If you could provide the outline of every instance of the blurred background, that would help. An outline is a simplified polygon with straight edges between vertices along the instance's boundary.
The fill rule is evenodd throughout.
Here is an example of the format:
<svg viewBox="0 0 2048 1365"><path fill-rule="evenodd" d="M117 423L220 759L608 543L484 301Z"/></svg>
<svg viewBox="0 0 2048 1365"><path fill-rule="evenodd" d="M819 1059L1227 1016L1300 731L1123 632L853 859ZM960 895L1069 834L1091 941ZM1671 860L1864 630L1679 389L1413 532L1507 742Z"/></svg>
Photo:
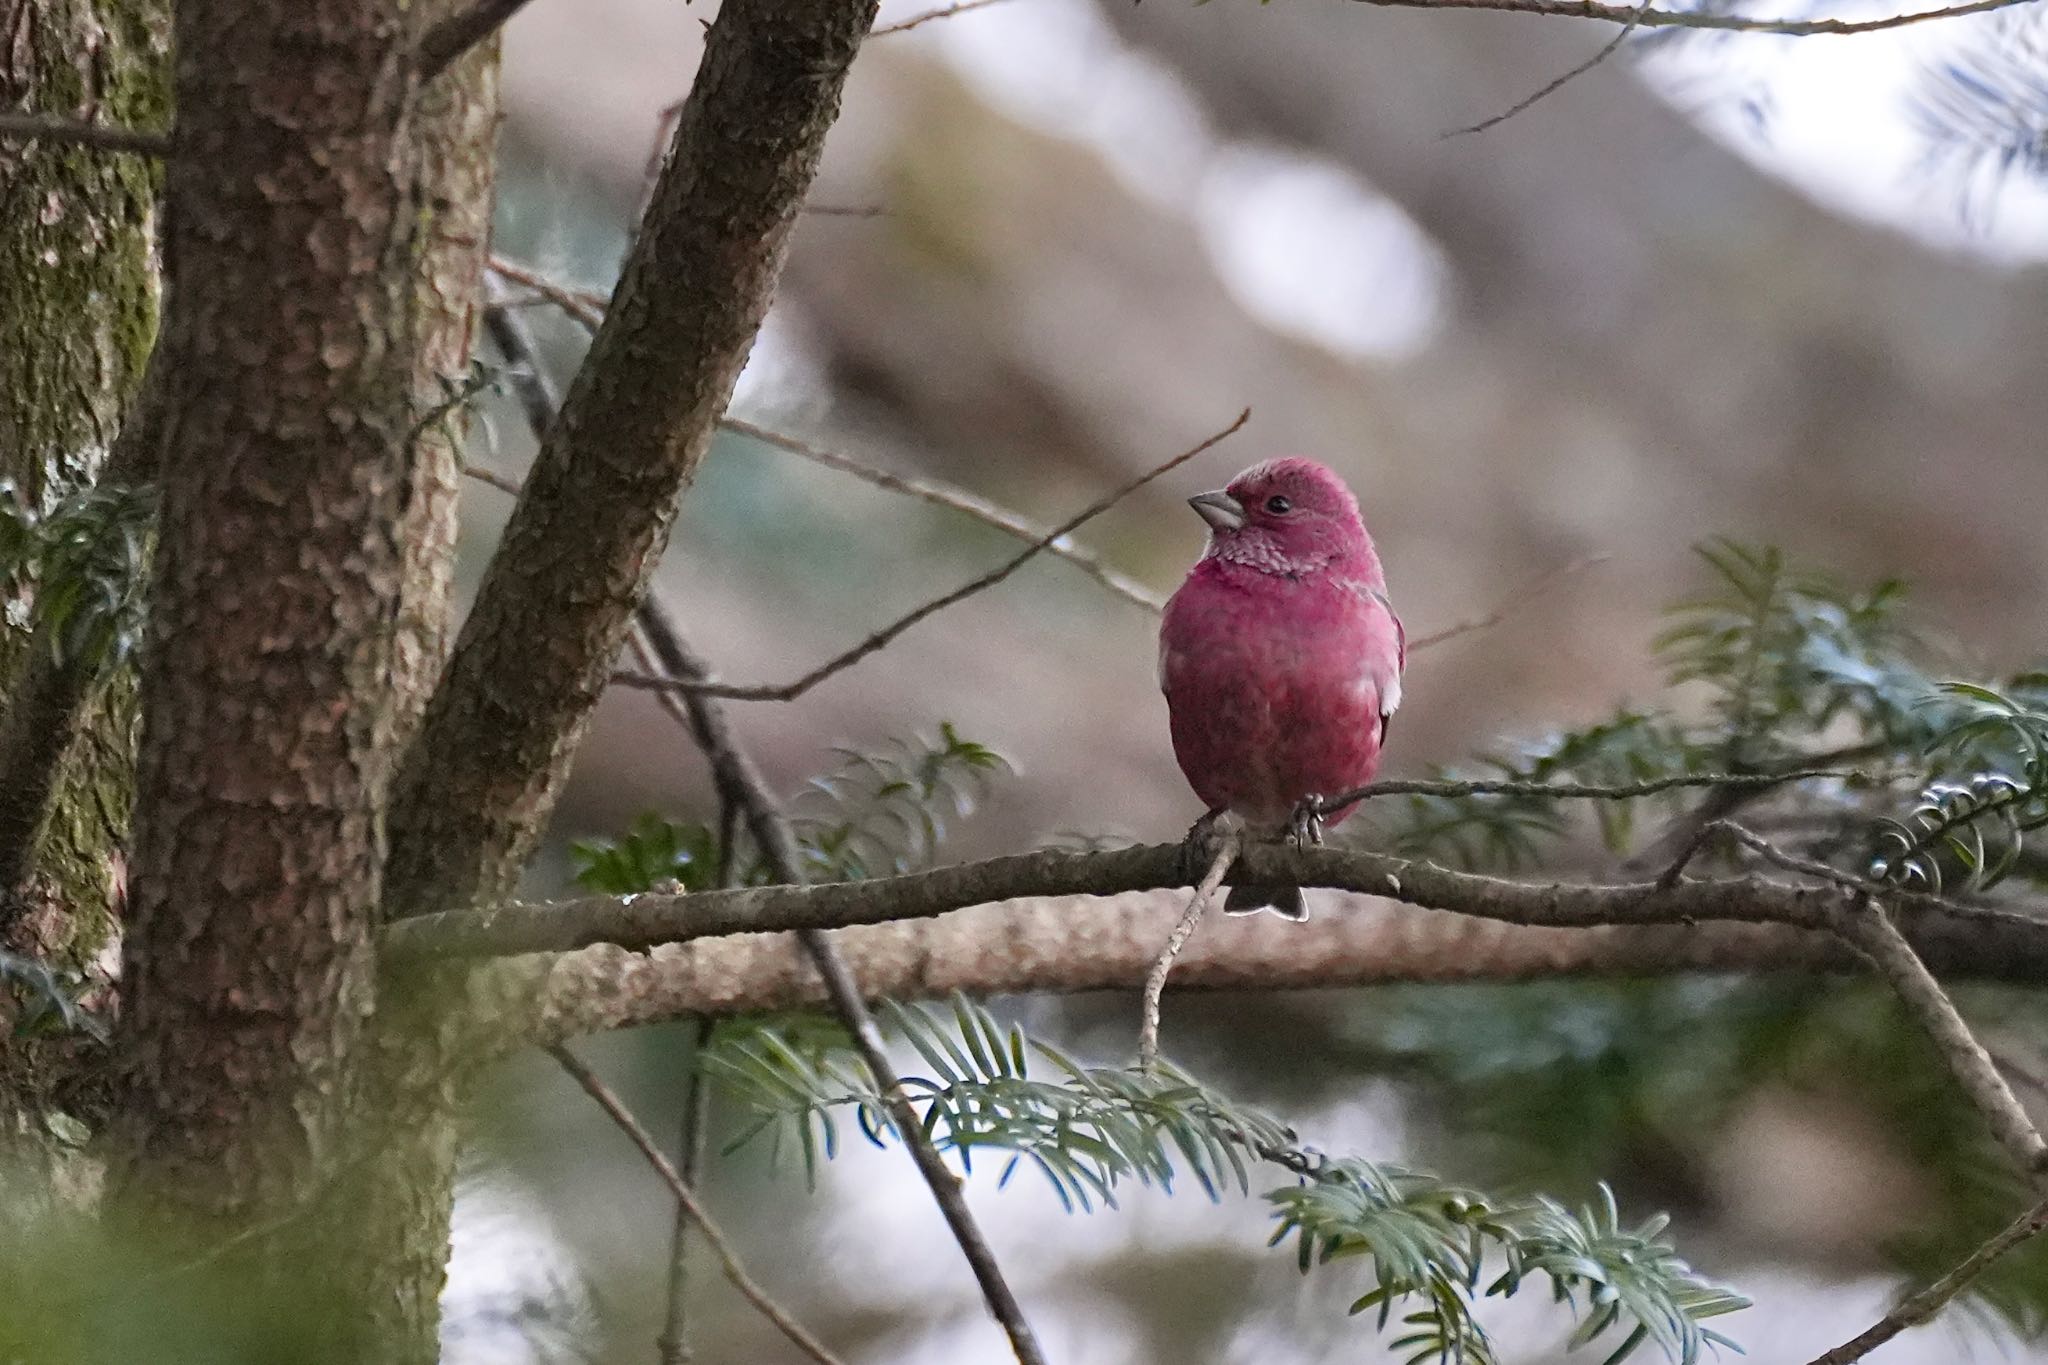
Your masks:
<svg viewBox="0 0 2048 1365"><path fill-rule="evenodd" d="M1906 577L1921 615L1990 669L2040 656L2048 564L2048 190L2048 29L2026 9L1850 38L1634 33L1610 59L1498 127L1466 134L1597 52L1613 27L1510 15L1384 10L1351 2L1006 0L875 39L861 55L775 309L740 387L734 414L882 466L945 478L1047 523L1252 409L1243 433L1092 523L1076 539L1163 595L1200 551L1204 529L1181 500L1265 456L1302 452L1334 464L1357 489L1411 637L1484 613L1561 567L1601 555L1481 630L1415 659L1386 773L1419 773L1510 735L1587 722L1661 686L1646 649L1662 606L1698 581L1688 544L1719 532L1777 544L1853 578ZM1899 1282L1886 1257L1967 1179L1937 1072L1900 1061L1882 1001L1846 984L1662 981L1424 988L1170 1002L1168 1051L1242 1099L1281 1110L1317 1145L1581 1200L1605 1177L1631 1212L1674 1211L1682 1250L1758 1302L1727 1328L1760 1360L1805 1360L1874 1320ZM1155 620L1066 565L1044 559L788 706L736 704L740 728L784 791L835 765L834 745L870 748L950 722L1012 762L941 854L965 858L1069 836L1175 838L1200 810L1173 765L1154 677ZM652 1173L551 1063L508 1064L479 1117L448 1293L447 1355L458 1362L653 1359L670 1213ZM1339 1275L1298 1276L1291 1255L1265 1251L1261 1203L1135 1191L1119 1211L1068 1215L1044 1188L970 1191L1055 1358L1069 1365L1392 1360ZM728 680L783 681L1014 550L988 529L728 434L687 498L659 586ZM566 284L608 293L673 105L687 91L713 5L667 0L541 0L509 26L498 252ZM755 1146L713 1161L707 1190L761 1279L850 1361L974 1365L1008 1358L905 1158L853 1144L809 1189ZM564 891L570 840L615 834L644 811L708 820L709 785L688 740L646 695L616 692L598 714L530 891ZM594 1040L584 1049L661 1133L674 1133L690 1029ZM1135 1000L1003 1001L1000 1008L1091 1061L1129 1056ZM697 1276L698 1359L769 1364L796 1357L706 1269ZM1884 1362L2048 1358L1989 1315L1959 1313L1886 1349ZM1525 1295L1496 1315L1514 1361L1560 1354L1569 1319ZM516 405L487 401L472 458L516 475L533 449ZM473 582L510 505L484 484L466 490L465 566ZM524 310L559 377L577 364L583 334L547 307ZM885 25L925 8L890 0Z"/></svg>

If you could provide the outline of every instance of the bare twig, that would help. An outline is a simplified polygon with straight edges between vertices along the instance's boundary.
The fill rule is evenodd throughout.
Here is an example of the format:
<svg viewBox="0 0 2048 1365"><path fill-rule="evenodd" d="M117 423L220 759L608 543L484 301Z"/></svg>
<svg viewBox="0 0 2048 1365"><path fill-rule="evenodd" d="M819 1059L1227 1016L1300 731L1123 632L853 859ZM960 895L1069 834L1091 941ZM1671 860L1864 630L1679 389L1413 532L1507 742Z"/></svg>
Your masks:
<svg viewBox="0 0 2048 1365"><path fill-rule="evenodd" d="M1979 1247L1946 1275L1900 1302L1877 1323L1849 1341L1815 1358L1809 1365L1851 1365L1910 1328L1928 1322L1976 1280L1996 1260L2048 1228L2048 1201L2034 1206Z"/></svg>
<svg viewBox="0 0 2048 1365"><path fill-rule="evenodd" d="M2048 1144L1945 992L1876 900L1860 895L1835 916L1835 931L1870 959L1937 1046L1955 1076L1996 1137L2024 1173L2038 1185L2048 1168Z"/></svg>
<svg viewBox="0 0 2048 1365"><path fill-rule="evenodd" d="M1000 583L1062 537L1160 476L1203 453L1240 429L1250 417L1248 408L1225 428L1100 498L1059 525L1003 565L912 610L849 649L789 683L742 685L710 681L692 682L632 672L614 672L613 682L649 690L676 690L737 700L787 701L798 697L819 683L887 646L905 631L939 611Z"/></svg>
<svg viewBox="0 0 2048 1365"><path fill-rule="evenodd" d="M468 52L488 40L526 4L529 0L478 0L473 5L441 20L430 28L421 40L418 55L420 80L424 83L440 75Z"/></svg>
<svg viewBox="0 0 2048 1365"><path fill-rule="evenodd" d="M958 0L958 2L942 6L914 15L910 18L874 29L871 36L880 37L913 30L927 23L1001 3L1001 0Z"/></svg>
<svg viewBox="0 0 2048 1365"><path fill-rule="evenodd" d="M1319 798L1318 807L1324 812L1376 797L1411 795L1453 798L1481 795L1500 795L1555 799L1621 800L1645 797L1680 788L1770 787L1793 781L1820 778L1849 778L1859 775L1852 770L1813 768L1761 774L1710 773L1677 775L1635 783L1611 785L1517 780L1388 780L1374 782L1348 792Z"/></svg>
<svg viewBox="0 0 2048 1365"><path fill-rule="evenodd" d="M1760 18L1710 11L1672 11L1591 0L1357 0L1375 6L1454 10L1487 10L1555 17L1570 17L1652 28L1671 27L1772 34L1799 37L1861 34L1893 29L1930 21L1986 13L2030 2L2026 0L1973 0L1965 4L1910 12L1868 20Z"/></svg>
<svg viewBox="0 0 2048 1365"><path fill-rule="evenodd" d="M1177 922L1147 974L1142 996L1141 1021L1138 1051L1140 1068L1150 1073L1156 1066L1163 990L1175 961L1193 933L1235 858L1239 845L1236 831L1228 825L1215 826L1217 842L1208 871L1190 897L1187 908Z"/></svg>
<svg viewBox="0 0 2048 1365"><path fill-rule="evenodd" d="M96 124L64 116L5 112L0 112L0 141L42 141L157 157L168 156L173 149L170 134Z"/></svg>
<svg viewBox="0 0 2048 1365"><path fill-rule="evenodd" d="M890 1117L975 1275L991 1313L1007 1334L1020 1365L1043 1365L1044 1356L1014 1294L967 1207L959 1185L923 1127L852 974L824 932L808 928L798 937L824 982L829 999L882 1092ZM684 703L691 729L713 770L721 796L744 814L750 832L781 883L800 888L806 880L802 856L788 823L716 703L702 694L685 694ZM662 664L680 679L700 678L707 672L665 613L644 607L637 620Z"/></svg>
<svg viewBox="0 0 2048 1365"><path fill-rule="evenodd" d="M664 1328L657 1342L660 1365L688 1365L694 1354L689 1344L687 1314L688 1269L692 1224L686 1210L679 1203L672 1231L668 1276L665 1287ZM679 1147L680 1173L684 1183L695 1189L700 1180L708 1126L708 1089L702 1068L703 1052L711 1038L713 1023L707 1016L698 1018L689 1074L685 1083Z"/></svg>
<svg viewBox="0 0 2048 1365"><path fill-rule="evenodd" d="M601 324L608 299L595 291L572 288L553 280L539 271L495 254L489 261L491 271L501 277L526 287L561 310L586 330L594 333Z"/></svg>
<svg viewBox="0 0 2048 1365"><path fill-rule="evenodd" d="M1607 60L1636 29L1648 8L1648 0L1634 9L1630 20L1606 43L1592 55L1502 112L1470 125L1448 131L1440 136L1448 138L1485 132L1517 116Z"/></svg>
<svg viewBox="0 0 2048 1365"><path fill-rule="evenodd" d="M720 427L879 487L964 514L1020 540L1044 545L1044 552L1074 564L1116 595L1155 612L1162 610L1165 602L1139 583L1106 566L1092 553L1049 537L1046 529L965 489L922 477L897 474L746 421L727 417Z"/></svg>
<svg viewBox="0 0 2048 1365"><path fill-rule="evenodd" d="M521 485L518 480L483 466L466 462L461 469L465 476L515 497L520 493Z"/></svg>
<svg viewBox="0 0 2048 1365"><path fill-rule="evenodd" d="M1586 569L1605 562L1612 557L1605 553L1579 558L1546 572L1502 601L1485 615L1457 622L1450 626L1407 642L1407 651L1411 655L1468 634L1489 629L1502 623L1516 610L1560 582Z"/></svg>
<svg viewBox="0 0 2048 1365"><path fill-rule="evenodd" d="M822 1365L842 1365L838 1358L767 1294L745 1269L717 1224L703 1206L692 1187L617 1096L579 1059L564 1046L554 1045L546 1049L627 1136L668 1186L680 1207L700 1231L720 1263L726 1277L744 1297L808 1358Z"/></svg>
<svg viewBox="0 0 2048 1365"><path fill-rule="evenodd" d="M1779 867L1829 884L1848 898L1829 914L1829 928L1876 966L1942 1054L1953 1074L1999 1141L2031 1180L2048 1175L2048 1146L1993 1061L1944 990L1885 911L1881 899L1897 892L1826 864L1789 853L1736 824L1723 821L1707 825L1687 850L1688 857L1716 833L1732 837L1758 856ZM1683 860L1656 884L1667 891L1683 867Z"/></svg>

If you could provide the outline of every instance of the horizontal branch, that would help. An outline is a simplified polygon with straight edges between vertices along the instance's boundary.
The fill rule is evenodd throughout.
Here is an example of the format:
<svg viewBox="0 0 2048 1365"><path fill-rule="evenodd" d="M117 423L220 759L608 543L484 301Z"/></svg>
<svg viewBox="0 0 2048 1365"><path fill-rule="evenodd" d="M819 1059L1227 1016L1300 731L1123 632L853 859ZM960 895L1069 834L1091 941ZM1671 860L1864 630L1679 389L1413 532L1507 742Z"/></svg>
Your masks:
<svg viewBox="0 0 2048 1365"><path fill-rule="evenodd" d="M565 951L603 942L636 949L731 934L838 928L929 917L976 905L1029 897L1119 894L1188 885L1179 844L1084 853L1044 850L887 878L806 886L766 886L680 896L645 894L422 916L386 927L383 946L392 957L483 956ZM1827 930L1844 894L1839 888L1795 886L1758 877L1607 885L1516 882L1381 854L1333 848L1259 844L1245 848L1236 871L1246 882L1340 889L1501 922L1552 928L1734 921ZM2008 911L1956 906L1900 895L1901 927L1933 964L2024 979L2048 979L2048 922Z"/></svg>
<svg viewBox="0 0 2048 1365"><path fill-rule="evenodd" d="M1807 768L1755 774L1707 773L1677 775L1625 784L1593 784L1512 779L1492 780L1422 780L1392 779L1370 783L1351 791L1319 798L1320 808L1326 811L1377 797L1411 795L1451 798L1494 795L1558 799L1620 800L1641 798L1683 788L1757 789L1778 786L1788 782L1820 778L1856 778L1862 775L1854 770Z"/></svg>
<svg viewBox="0 0 2048 1365"><path fill-rule="evenodd" d="M42 141L153 156L166 156L173 146L169 134L92 123L68 117L0 111L0 141Z"/></svg>
<svg viewBox="0 0 2048 1365"><path fill-rule="evenodd" d="M1607 976L1658 976L1689 972L1863 972L1863 959L1831 936L1785 926L1729 923L1544 929L1415 909L1365 897L1331 896L1334 906L1302 925L1267 916L1212 917L1177 958L1169 984L1173 994L1230 990L1269 992L1406 984L1498 983ZM868 996L903 1001L944 998L957 991L981 1000L997 995L1138 992L1185 903L1185 892L1159 891L1114 897L1042 898L975 907L945 917L844 929L834 940ZM635 953L604 944L569 953L504 959L471 973L479 991L504 997L477 1010L492 1051L695 1016L721 1016L824 1004L825 989L793 934L753 934L707 939ZM1931 965L1945 977L2015 977L2048 984L2048 960L1994 956L1965 935L1921 932L1915 940Z"/></svg>
<svg viewBox="0 0 2048 1365"><path fill-rule="evenodd" d="M1441 10L1486 10L1556 17L1571 17L1646 28L1679 27L1800 37L1853 35L1888 30L1931 21L1985 13L2032 2L2028 0L1974 0L1970 3L1911 12L1865 20L1773 18L1750 17L1705 10L1659 9L1590 0L1356 0L1370 5Z"/></svg>

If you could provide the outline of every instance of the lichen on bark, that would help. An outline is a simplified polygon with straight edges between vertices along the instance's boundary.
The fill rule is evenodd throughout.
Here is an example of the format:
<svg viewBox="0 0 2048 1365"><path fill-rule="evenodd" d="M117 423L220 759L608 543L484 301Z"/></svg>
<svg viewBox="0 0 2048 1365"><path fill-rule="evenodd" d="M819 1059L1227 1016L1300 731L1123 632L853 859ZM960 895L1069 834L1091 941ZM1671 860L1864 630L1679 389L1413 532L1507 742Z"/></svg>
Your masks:
<svg viewBox="0 0 2048 1365"><path fill-rule="evenodd" d="M0 143L0 474L31 502L96 478L136 393L156 333L159 286L153 231L161 170L147 158L32 142ZM134 689L125 678L98 690L82 709L57 769L55 787L30 847L27 876L13 888L0 947L41 959L64 973L84 969L113 938L133 784ZM86 114L130 126L161 127L169 120L168 0L0 0L0 108L66 115ZM17 1133L39 1131L50 1088L71 1070L49 1048L0 1045L0 1113ZM0 626L0 682L12 696L28 652L25 626ZM12 1000L0 999L0 1037L7 1036Z"/></svg>

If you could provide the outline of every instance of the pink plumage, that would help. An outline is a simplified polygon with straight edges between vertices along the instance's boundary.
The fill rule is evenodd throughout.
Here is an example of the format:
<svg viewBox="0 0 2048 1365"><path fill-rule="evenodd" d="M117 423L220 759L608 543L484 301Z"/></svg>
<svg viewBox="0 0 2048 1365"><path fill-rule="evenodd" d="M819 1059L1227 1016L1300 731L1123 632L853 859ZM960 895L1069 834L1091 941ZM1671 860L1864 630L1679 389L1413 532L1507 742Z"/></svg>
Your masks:
<svg viewBox="0 0 2048 1365"><path fill-rule="evenodd" d="M1389 718L1399 703L1405 648L1402 628L1388 601L1382 568L1351 491L1335 473L1313 460L1286 457L1241 472L1224 490L1189 499L1212 528L1208 549L1166 607L1161 629L1160 680L1169 708L1173 747L1183 773L1211 812L1232 811L1258 833L1278 833L1306 797L1335 795L1370 781L1377 769ZM1233 886L1225 908L1239 914L1265 908L1292 918L1306 918L1298 888ZM1347 806L1324 817L1333 825L1351 813Z"/></svg>

